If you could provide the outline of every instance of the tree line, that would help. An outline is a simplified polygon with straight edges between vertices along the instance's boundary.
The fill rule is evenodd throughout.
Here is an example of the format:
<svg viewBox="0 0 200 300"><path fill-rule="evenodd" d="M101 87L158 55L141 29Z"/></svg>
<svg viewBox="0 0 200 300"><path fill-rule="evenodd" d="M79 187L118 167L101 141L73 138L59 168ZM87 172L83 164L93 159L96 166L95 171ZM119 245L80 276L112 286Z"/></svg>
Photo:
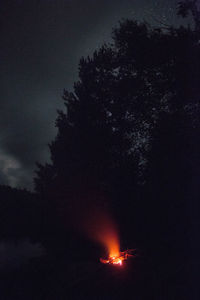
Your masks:
<svg viewBox="0 0 200 300"><path fill-rule="evenodd" d="M43 229L43 239L48 245L52 243L52 234L55 239L64 240L68 230L65 226L66 213L75 197L84 202L84 198L103 195L101 205L108 205L116 216L125 237L130 240L134 238L141 242L144 240L165 245L185 245L195 231L197 220L196 210L198 206L199 191L198 184L200 166L199 145L200 125L199 121L200 69L200 46L199 13L196 1L181 1L178 6L178 14L185 18L191 12L195 23L189 27L154 27L146 23L140 23L133 20L124 20L112 31L112 43L103 45L89 57L81 57L79 65L79 80L74 83L73 91L64 90L63 97L65 109L58 112L56 123L57 135L50 144L51 162L43 165L38 162L35 179L35 196L39 204L39 222Z"/></svg>

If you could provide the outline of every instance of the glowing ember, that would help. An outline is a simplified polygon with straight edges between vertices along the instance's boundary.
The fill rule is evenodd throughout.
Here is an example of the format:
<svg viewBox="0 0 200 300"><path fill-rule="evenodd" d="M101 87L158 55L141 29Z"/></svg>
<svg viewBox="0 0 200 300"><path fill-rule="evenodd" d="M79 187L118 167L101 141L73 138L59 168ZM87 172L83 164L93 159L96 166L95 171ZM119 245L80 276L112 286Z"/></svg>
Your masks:
<svg viewBox="0 0 200 300"><path fill-rule="evenodd" d="M130 250L127 250L123 252L119 252L119 255L117 256L109 256L109 258L108 259L104 259L100 258L100 261L105 264L122 265L123 261L129 259L127 258L135 256L132 253L136 250L134 249Z"/></svg>

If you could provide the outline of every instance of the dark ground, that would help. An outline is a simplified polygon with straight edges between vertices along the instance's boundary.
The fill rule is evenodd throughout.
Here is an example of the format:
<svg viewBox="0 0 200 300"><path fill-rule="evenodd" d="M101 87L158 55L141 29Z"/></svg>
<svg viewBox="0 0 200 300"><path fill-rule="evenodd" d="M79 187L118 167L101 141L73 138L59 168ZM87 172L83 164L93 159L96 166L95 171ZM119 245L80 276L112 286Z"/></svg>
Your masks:
<svg viewBox="0 0 200 300"><path fill-rule="evenodd" d="M136 256L123 263L123 266L118 266L104 265L99 262L99 258L89 260L77 259L61 255L56 256L46 255L39 258L35 258L15 269L7 269L1 270L0 280L1 300L20 300L24 299L33 300L89 299L136 299L169 300L186 299L199 300L198 287L198 282L194 279L195 268L198 269L198 264L195 258L185 251L186 257L176 257L166 252L165 255L161 249L159 257L159 249L155 254L152 250L145 251L139 249Z"/></svg>

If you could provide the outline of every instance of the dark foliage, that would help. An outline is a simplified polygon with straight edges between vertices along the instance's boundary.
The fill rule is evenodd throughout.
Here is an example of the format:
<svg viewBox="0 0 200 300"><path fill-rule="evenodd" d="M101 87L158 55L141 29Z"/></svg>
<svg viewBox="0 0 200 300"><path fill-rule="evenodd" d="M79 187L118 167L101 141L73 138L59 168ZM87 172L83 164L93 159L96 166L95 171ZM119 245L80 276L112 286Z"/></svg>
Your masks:
<svg viewBox="0 0 200 300"><path fill-rule="evenodd" d="M35 195L25 190L21 190L12 188L7 186L0 186L0 241L25 239L27 238L33 241L37 241L40 236L41 231L42 209L41 205Z"/></svg>
<svg viewBox="0 0 200 300"><path fill-rule="evenodd" d="M200 125L199 121L200 69L200 53L198 23L195 18L196 29L184 28L155 29L146 24L141 24L128 20L121 23L113 32L113 44L103 46L90 57L81 59L79 67L79 80L74 86L74 93L64 92L65 112L60 112L56 122L58 133L56 138L50 145L52 164L38 167L38 176L35 180L36 191L42 195L53 207L53 212L57 211L57 216L60 221L63 210L65 216L73 200L78 197L82 201L95 190L96 194L103 194L116 216L122 233L122 245L126 246L136 244L145 252L144 256L151 258L152 268L160 279L160 288L166 280L170 286L168 275L172 276L173 287L171 292L180 296L178 286L184 291L181 297L187 297L196 287L195 275L197 262L198 236L199 182L198 184L200 166L199 143ZM75 245L72 249L76 250L78 237L72 234L71 241L68 233L66 245ZM178 13L185 16L189 8L182 3ZM88 249L82 240L83 257ZM57 218L50 216L50 223ZM61 241L66 232L62 231ZM61 221L59 227L64 228Z"/></svg>
<svg viewBox="0 0 200 300"><path fill-rule="evenodd" d="M195 25L195 28L198 32L200 28L200 11L198 9L197 0L186 0L184 1L180 1L178 4L178 15L179 15L185 18L186 17L191 13L193 17Z"/></svg>
<svg viewBox="0 0 200 300"><path fill-rule="evenodd" d="M24 236L39 237L48 250L47 260L44 267L40 262L35 265L39 268L33 276L39 276L40 280L34 279L41 291L41 299L63 299L63 295L71 293L73 299L84 297L88 299L114 299L116 295L120 299L127 299L130 291L138 299L186 299L190 293L190 299L196 299L195 289L196 283L193 276L198 265L198 250L200 154L200 144L199 140L200 128L199 112L200 108L200 53L198 21L196 1L181 1L178 13L184 17L191 11L196 25L195 29L181 27L164 29L152 28L147 24L128 20L121 22L113 32L113 44L103 46L90 57L81 58L79 66L79 81L75 83L73 93L65 90L63 95L66 111L59 111L56 125L58 132L55 139L49 146L51 154L51 164L37 165L35 183L36 197L26 192L2 187L0 190L1 200L2 237L19 237ZM88 198L98 203L102 207L110 207L115 215L121 231L122 246L138 245L142 254L134 266L130 268L124 277L114 278L111 270L101 269L98 264L90 265L86 261L86 268L89 273L88 278L84 272L83 281L74 266L69 260L75 259L77 264L90 257L98 257L101 250L83 237L68 225L68 221L76 208L81 216L82 208L89 203ZM45 285L39 285L44 273ZM49 282L56 287L49 290ZM23 273L18 285L24 280ZM36 225L35 219L40 220ZM59 249L59 256L55 255ZM91 210L92 205L86 209Z"/></svg>
<svg viewBox="0 0 200 300"><path fill-rule="evenodd" d="M128 20L121 23L113 32L113 45L104 45L90 57L81 59L79 67L79 81L74 84L74 92L64 91L63 97L67 112L60 111L56 123L58 133L56 138L50 145L52 164L44 166L38 165L37 174L35 181L36 190L54 209L66 211L75 191L77 197L83 198L92 190L105 193L120 218L128 220L133 225L132 219L135 218L135 206L139 199L139 182L149 182L149 173L144 171L148 165L152 165L151 159L148 154L155 142L162 144L161 136L154 135L160 129L163 114L169 115L181 128L182 120L191 113L190 121L194 117L198 119L198 114L193 114L199 106L200 47L198 42L199 33L189 28L170 28L164 31L160 29L153 29L148 25ZM174 152L178 157L180 149L175 148ZM172 138L171 134L166 133L166 140ZM168 160L169 165L174 165L174 160ZM156 152L160 146L151 150ZM171 129L173 133L177 127Z"/></svg>

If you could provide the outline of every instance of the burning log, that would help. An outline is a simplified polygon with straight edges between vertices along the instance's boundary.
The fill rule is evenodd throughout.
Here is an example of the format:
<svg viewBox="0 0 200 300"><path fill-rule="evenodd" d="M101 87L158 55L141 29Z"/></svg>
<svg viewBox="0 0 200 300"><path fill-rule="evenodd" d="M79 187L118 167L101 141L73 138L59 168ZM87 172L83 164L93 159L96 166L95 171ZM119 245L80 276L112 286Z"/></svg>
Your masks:
<svg viewBox="0 0 200 300"><path fill-rule="evenodd" d="M134 256L133 251L134 253L135 249L128 249L128 250L121 252L120 251L118 255L113 255L115 256L110 255L107 259L104 259L100 258L100 262L106 264L118 265L122 265L123 261L129 259L127 258L132 257Z"/></svg>

